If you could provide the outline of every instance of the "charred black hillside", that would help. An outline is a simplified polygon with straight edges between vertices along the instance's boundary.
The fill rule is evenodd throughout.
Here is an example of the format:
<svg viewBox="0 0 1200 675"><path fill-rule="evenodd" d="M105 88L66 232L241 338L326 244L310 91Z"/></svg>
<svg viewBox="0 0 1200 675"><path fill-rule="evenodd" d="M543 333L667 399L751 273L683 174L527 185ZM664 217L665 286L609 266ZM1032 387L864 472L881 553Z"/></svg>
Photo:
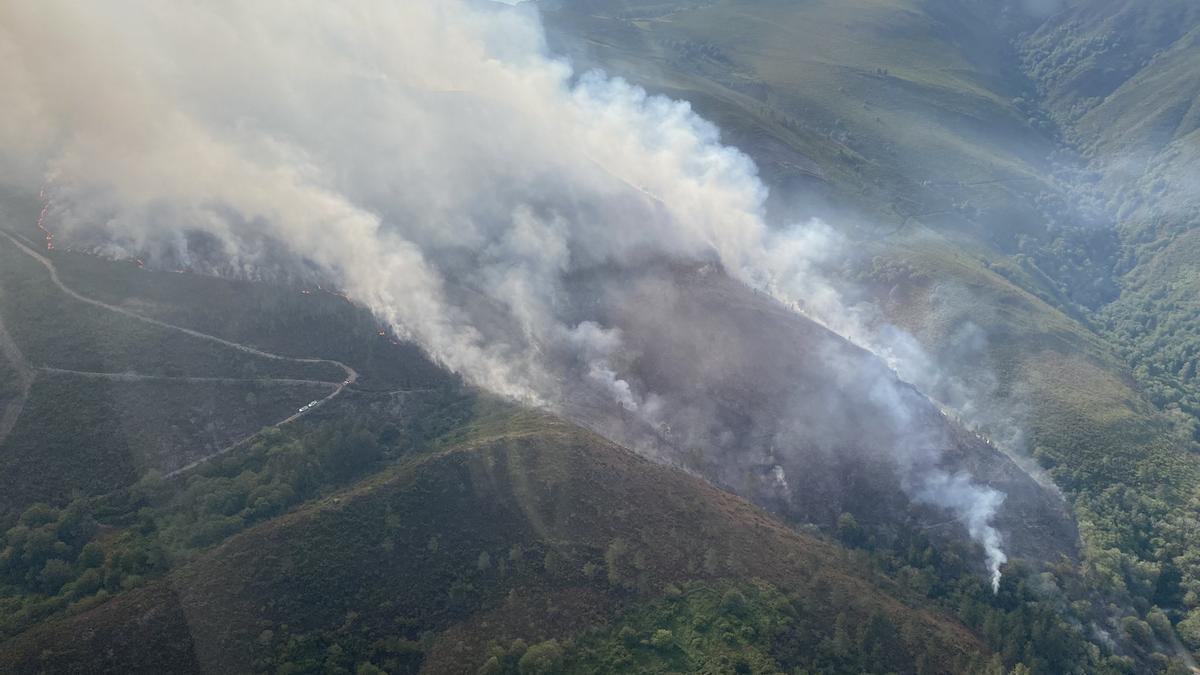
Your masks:
<svg viewBox="0 0 1200 675"><path fill-rule="evenodd" d="M645 399L639 412L625 411L597 395L579 396L571 402L571 415L592 428L707 477L796 522L832 527L844 512L886 536L900 526L927 528L939 533L967 536L946 496L942 501L920 497L926 477L940 471L951 476L964 472L981 485L1007 495L994 521L1009 556L1044 561L1075 555L1076 528L1061 499L1041 486L986 440L960 427L913 387L899 380L883 361L832 332L730 278L714 266L693 267L663 265L635 271L595 273L607 279L578 279L578 289L605 287L600 297L581 290L579 302L620 328L632 355L628 367Z"/></svg>

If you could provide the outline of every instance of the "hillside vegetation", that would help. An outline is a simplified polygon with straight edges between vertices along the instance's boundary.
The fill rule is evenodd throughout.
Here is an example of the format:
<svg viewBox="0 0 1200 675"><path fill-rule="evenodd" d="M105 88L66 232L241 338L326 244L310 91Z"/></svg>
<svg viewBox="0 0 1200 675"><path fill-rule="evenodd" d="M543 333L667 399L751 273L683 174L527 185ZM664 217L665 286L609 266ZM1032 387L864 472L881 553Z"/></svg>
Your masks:
<svg viewBox="0 0 1200 675"><path fill-rule="evenodd" d="M1093 586L1111 593L1141 621L1164 611L1197 650L1194 546L1188 533L1200 478L1196 408L1194 267L1195 179L1196 5L1185 1L1146 3L1124 0L1065 2L1057 13L1029 13L1036 4L928 1L632 3L594 0L544 4L553 47L586 66L599 66L666 95L683 98L721 127L724 140L750 153L771 185L775 217L823 215L841 230L855 251L848 274L885 310L888 319L916 336L946 372L930 395L971 410L968 419L1036 459L1071 500L1083 534L1085 569Z"/></svg>
<svg viewBox="0 0 1200 675"><path fill-rule="evenodd" d="M617 618L621 625L645 625L646 615L663 609L632 610L646 599L665 596L667 605L726 595L726 618L691 629L711 637L712 645L686 645L689 652L727 668L746 661L756 673L780 668L780 661L802 667L839 664L848 657L847 626L866 625L893 637L873 657L897 672L958 672L987 654L972 635L946 619L912 608L878 590L832 545L789 531L743 501L697 480L652 464L587 433L538 416L492 416L455 443L405 461L345 489L245 532L165 577L70 618L25 633L3 645L5 671L76 669L105 652L101 670L143 669L306 672L324 667L354 668L366 663L403 673L422 665L437 672L468 671L510 658L525 663L557 639L568 658L614 668L636 657L639 647L601 650L573 638ZM757 586L721 585L724 578L764 580ZM729 648L744 639L761 651ZM190 635L190 647L181 646L180 634ZM684 604L681 616L699 616Z"/></svg>
<svg viewBox="0 0 1200 675"><path fill-rule="evenodd" d="M88 289L95 297L157 319L277 353L299 358L314 356L341 361L361 372L355 387L375 391L437 387L451 377L431 363L414 344L397 342L364 307L353 305L334 289L322 289L315 286L283 286L222 279L209 276L142 270L132 265L114 265L86 255L65 255L57 259L61 276L68 284Z"/></svg>
<svg viewBox="0 0 1200 675"><path fill-rule="evenodd" d="M1190 532L1200 491L1196 459L1200 447L1199 304L1200 255L1196 243L1200 207L1196 198L1199 120L1195 100L1200 90L1199 8L1194 3L1179 1L1144 3L1115 1L1073 4L1021 41L1024 58L1046 99L1046 109L1060 121L1072 143L1088 158L1089 180L1078 188L1103 207L1120 238L1120 251L1112 270L1121 294L1097 313L1097 325L1132 369L1139 386L1170 423L1171 436L1158 435L1157 445L1191 448L1190 462L1160 460L1168 475L1149 477L1136 491L1123 492L1120 498L1144 524L1139 529L1161 532L1153 544L1143 538L1120 542L1122 550L1151 551L1159 566L1158 598L1180 622L1181 635L1193 650L1200 650L1200 574Z"/></svg>
<svg viewBox="0 0 1200 675"><path fill-rule="evenodd" d="M598 301L584 285L577 295L628 334L630 371L691 405L658 429L632 429L621 414L586 401L565 404L573 419L714 481L651 462L562 419L504 404L468 387L330 288L214 279L59 250L49 255L64 283L121 312L78 301L51 285L45 268L0 235L0 320L23 357L0 351L0 413L19 410L0 450L0 672L603 672L1187 673L1200 648L1200 197L1200 6L1188 0L1066 0L1059 2L960 0L538 0L553 52L689 103L759 165L775 223L822 218L837 228L841 248L827 272L851 302L873 302L879 330L903 329L931 356L907 394L954 446L946 466L968 470L1011 493L998 522L1014 555L995 594L980 575L978 548L907 498L886 461L857 466L854 451L894 452L877 408L840 401L847 419L823 412L831 399L868 399L883 363L865 357L834 396L815 349L817 326L775 316L771 302L687 270L666 299L633 288L656 273L647 265ZM777 458L780 424L802 420L810 431L840 424L861 434L825 464ZM1 225L32 245L37 207L28 195L0 193ZM361 375L346 391L290 424L262 431L343 382L343 370L308 357L340 361ZM125 311L288 357L268 359L121 314ZM780 500L773 470L786 471L802 494ZM744 348L709 364L706 350L719 342ZM640 309L648 327L622 315L621 301ZM206 457L214 458L172 477L164 474Z"/></svg>
<svg viewBox="0 0 1200 675"><path fill-rule="evenodd" d="M376 381L409 387L353 390L291 426L273 430L179 477L164 479L139 453L132 429L151 437L214 384L128 382L45 373L35 384L32 409L54 413L21 419L30 429L13 439L62 439L12 465L29 467L19 485L35 489L48 477L68 484L38 495L24 491L0 541L0 593L8 670L82 669L101 641L112 646L107 669L313 670L371 663L395 673L425 666L437 672L516 667L547 655L565 667L587 669L599 659L615 667L638 662L653 670L689 663L724 668L887 668L900 672L960 672L968 668L1122 663L1117 654L1087 654L1083 634L1053 612L1031 570L1008 569L1002 595L993 597L978 569L973 547L928 538L917 527L859 526L849 514L838 520L838 542L797 534L738 498L645 460L563 422L480 399L412 350L388 344L354 364L369 369L373 353L399 361ZM299 311L311 297L282 289L219 293L229 282L143 270L79 256L58 255L63 277L110 301L218 332L216 317L263 311L261 326L272 323L271 293L292 313L319 322L322 310ZM680 597L724 595L745 595L747 605L708 627L695 623L704 604L675 606ZM680 657L654 636L660 629L691 636ZM337 333L326 328L292 349L337 344ZM854 646L881 634L889 646L860 655ZM359 312L332 295L326 311ZM664 625L635 639L649 614ZM174 455L201 450L193 434ZM609 630L628 652L602 646ZM66 440L84 435L101 441L82 448ZM1039 616L1047 628L1031 634L1028 616ZM150 395L161 401L153 408L139 402ZM221 419L234 411L205 410ZM49 396L53 383L69 390Z"/></svg>

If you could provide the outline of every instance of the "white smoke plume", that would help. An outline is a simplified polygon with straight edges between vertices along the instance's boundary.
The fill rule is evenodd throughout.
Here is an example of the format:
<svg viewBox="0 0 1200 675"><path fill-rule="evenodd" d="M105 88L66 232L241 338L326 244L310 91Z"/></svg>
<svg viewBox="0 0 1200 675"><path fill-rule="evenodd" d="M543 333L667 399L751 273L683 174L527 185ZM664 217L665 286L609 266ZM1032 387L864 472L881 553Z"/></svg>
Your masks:
<svg viewBox="0 0 1200 675"><path fill-rule="evenodd" d="M548 55L534 10L455 0L158 3L142 0L85 3L45 0L0 3L0 181L49 187L50 221L63 239L102 241L113 250L188 260L198 232L219 244L228 274L256 275L278 249L306 262L446 366L484 388L539 405L557 400L564 376L555 363L571 362L624 408L652 417L657 401L621 376L622 337L617 330L562 313L563 278L575 270L661 259L709 261L866 347L874 344L865 323L812 268L831 251L827 226L769 229L763 216L766 192L749 157L720 143L718 130L680 102L653 96L619 79L577 72ZM932 473L913 489L915 497L952 509L987 550L994 575L1005 558L990 520L1001 500L966 477Z"/></svg>
<svg viewBox="0 0 1200 675"><path fill-rule="evenodd" d="M999 534L990 524L991 519L1003 502L1006 495L991 489L981 488L972 481L970 477L962 473L949 474L943 471L932 471L917 490L917 498L939 504L948 505L963 520L971 537L980 543L985 550L993 591L998 591L1001 578L1001 567L1007 560Z"/></svg>

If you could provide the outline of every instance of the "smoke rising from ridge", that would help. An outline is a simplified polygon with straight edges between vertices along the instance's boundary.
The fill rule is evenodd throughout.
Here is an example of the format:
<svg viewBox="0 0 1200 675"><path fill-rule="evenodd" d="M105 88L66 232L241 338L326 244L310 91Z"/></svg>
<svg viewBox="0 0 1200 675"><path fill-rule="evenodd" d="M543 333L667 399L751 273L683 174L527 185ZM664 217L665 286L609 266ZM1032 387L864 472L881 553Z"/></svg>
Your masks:
<svg viewBox="0 0 1200 675"><path fill-rule="evenodd" d="M57 2L0 5L0 83L12 103L0 113L0 178L32 187L49 184L50 222L63 237L160 259L214 258L213 251L196 249L197 233L217 245L225 274L256 276L283 251L326 276L441 363L486 389L536 404L549 405L582 380L607 393L615 404L652 421L666 402L624 374L625 337L619 328L565 309L570 302L563 281L573 273L601 267L634 268L660 260L710 263L879 354L889 353L863 318L814 268L836 251L827 225L769 228L763 211L766 192L749 157L720 143L719 131L682 102L651 96L618 78L574 71L548 55L533 10L455 1L364 2L346 6L302 2L160 4L133 0L97 5ZM939 439L915 436L893 453L912 498L952 510L986 551L994 580L1004 559L998 534L989 523L1004 496L936 466ZM904 393L881 377L870 395L894 413L893 429L910 428Z"/></svg>

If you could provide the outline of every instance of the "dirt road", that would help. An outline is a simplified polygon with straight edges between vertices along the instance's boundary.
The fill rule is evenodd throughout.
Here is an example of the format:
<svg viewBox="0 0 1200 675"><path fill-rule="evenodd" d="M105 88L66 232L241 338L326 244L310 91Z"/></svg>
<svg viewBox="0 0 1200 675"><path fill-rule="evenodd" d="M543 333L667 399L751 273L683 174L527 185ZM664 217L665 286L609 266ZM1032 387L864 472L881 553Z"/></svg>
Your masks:
<svg viewBox="0 0 1200 675"><path fill-rule="evenodd" d="M260 349L141 315L126 308L110 304L82 295L62 282L53 262L10 233L0 229L0 234L42 265L48 271L52 284L73 299L118 313L132 319L162 328L176 331L263 358L306 364L332 364L343 370L346 376L342 381L334 382L303 380L273 379L267 380L284 384L293 383L322 384L334 387L330 394L302 412L295 413L273 425L277 427L292 422L338 396L358 379L358 372L342 362L330 359L289 357L264 351ZM83 376L130 380L171 379L194 379L198 381L237 381L226 378L160 378L132 373L95 373L46 368L46 372L70 373ZM10 347L20 359L21 367L30 376L22 391L27 392L35 372L24 360L16 346L8 337L0 324L0 347L11 361ZM244 444L257 437L256 433L204 458L173 471L169 475L177 475ZM11 404L0 419L0 443L10 428L3 425L11 413L13 425L22 410L18 409L13 413ZM23 408L24 395L19 402Z"/></svg>

